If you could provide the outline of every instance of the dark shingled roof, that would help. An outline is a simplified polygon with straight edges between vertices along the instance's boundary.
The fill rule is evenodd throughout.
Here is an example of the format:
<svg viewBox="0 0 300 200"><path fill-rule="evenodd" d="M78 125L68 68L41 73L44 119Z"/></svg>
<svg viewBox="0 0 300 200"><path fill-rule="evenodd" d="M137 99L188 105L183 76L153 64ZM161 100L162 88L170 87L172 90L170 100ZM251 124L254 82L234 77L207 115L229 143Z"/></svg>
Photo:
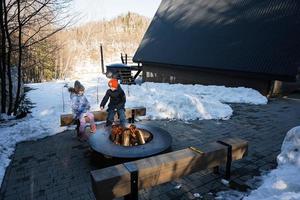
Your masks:
<svg viewBox="0 0 300 200"><path fill-rule="evenodd" d="M290 80L294 79L297 71L297 66L300 66L300 0L163 0L145 35L133 59L135 62L167 64L175 67L178 66L191 67L199 69L244 72L249 72L266 75L281 80Z"/></svg>

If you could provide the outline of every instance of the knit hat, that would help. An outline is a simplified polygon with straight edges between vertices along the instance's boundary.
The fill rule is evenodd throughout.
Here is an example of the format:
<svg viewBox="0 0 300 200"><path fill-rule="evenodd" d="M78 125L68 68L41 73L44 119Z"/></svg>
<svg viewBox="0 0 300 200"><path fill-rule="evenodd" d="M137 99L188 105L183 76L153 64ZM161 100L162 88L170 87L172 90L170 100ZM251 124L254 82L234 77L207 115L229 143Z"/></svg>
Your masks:
<svg viewBox="0 0 300 200"><path fill-rule="evenodd" d="M113 88L118 88L118 80L116 79L111 79L108 83L108 85L112 87Z"/></svg>
<svg viewBox="0 0 300 200"><path fill-rule="evenodd" d="M75 90L80 91L84 91L85 89L83 85L77 80L76 80L74 84L74 86Z"/></svg>

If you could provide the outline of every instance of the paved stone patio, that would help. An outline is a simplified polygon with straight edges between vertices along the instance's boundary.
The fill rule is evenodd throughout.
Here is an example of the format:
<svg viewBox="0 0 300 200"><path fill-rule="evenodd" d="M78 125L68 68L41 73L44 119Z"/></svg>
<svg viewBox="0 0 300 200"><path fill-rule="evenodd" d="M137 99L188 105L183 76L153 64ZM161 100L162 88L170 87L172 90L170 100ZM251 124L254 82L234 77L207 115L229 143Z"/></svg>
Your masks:
<svg viewBox="0 0 300 200"><path fill-rule="evenodd" d="M276 167L276 157L279 153L283 139L287 131L295 126L300 125L300 100L297 94L295 98L288 98L271 99L267 105L261 105L231 104L234 111L232 118L225 121L217 120L192 121L187 123L180 121L152 121L151 124L161 127L170 132L173 138L172 150L177 150L196 145L201 145L208 142L212 142L224 137L239 137L249 141L249 154L244 160L233 162L232 171L232 188L243 190L248 186L253 188L250 179ZM57 135L34 141L19 143L13 156L12 161L7 170L0 192L0 199L7 200L45 199L50 200L60 199L85 200L94 199L89 172L110 164L106 161L100 159L96 162L92 160L86 143L79 142L75 137L74 131L66 131ZM194 199L193 193L198 193L202 195L202 199L213 199L217 191L230 189L221 183L222 175L216 175L208 171L201 171L169 183L164 184L145 190L140 191L140 199L164 200L169 199ZM173 188L179 184L183 186L179 189Z"/></svg>

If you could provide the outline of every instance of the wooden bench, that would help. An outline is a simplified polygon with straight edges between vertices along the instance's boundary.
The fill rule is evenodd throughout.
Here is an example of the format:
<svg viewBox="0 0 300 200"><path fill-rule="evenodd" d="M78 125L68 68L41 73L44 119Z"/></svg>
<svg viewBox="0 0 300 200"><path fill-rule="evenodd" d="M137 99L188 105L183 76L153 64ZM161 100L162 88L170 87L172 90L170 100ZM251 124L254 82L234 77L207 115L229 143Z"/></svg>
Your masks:
<svg viewBox="0 0 300 200"><path fill-rule="evenodd" d="M129 119L129 122L133 123L136 116L145 116L146 114L146 108L144 107L135 107L133 108L126 108L125 110L126 119ZM61 126L65 126L77 124L76 123L74 119L72 114L64 114L60 116L60 118ZM108 113L105 111L92 111L93 115L94 113L95 121L105 121Z"/></svg>
<svg viewBox="0 0 300 200"><path fill-rule="evenodd" d="M202 170L209 169L215 169L222 165L226 165L226 177L230 178L230 167L232 161L241 159L247 154L248 146L248 142L244 140L236 138L230 138L208 144L201 147L192 147L177 151L121 164L97 170L91 172L92 187L96 199L112 199L124 196L127 199L138 199L138 190L151 187L177 179L189 174Z"/></svg>

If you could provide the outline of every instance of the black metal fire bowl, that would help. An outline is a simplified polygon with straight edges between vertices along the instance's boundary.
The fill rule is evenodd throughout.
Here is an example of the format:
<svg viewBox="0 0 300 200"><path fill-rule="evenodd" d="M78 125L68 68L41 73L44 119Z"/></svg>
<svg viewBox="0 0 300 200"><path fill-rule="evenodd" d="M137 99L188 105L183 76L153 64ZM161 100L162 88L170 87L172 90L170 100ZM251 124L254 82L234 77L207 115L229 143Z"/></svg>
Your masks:
<svg viewBox="0 0 300 200"><path fill-rule="evenodd" d="M113 143L110 138L111 128L103 127L97 129L96 133L91 135L88 140L91 148L95 151L101 154L112 157L117 158L141 158L146 157L157 154L166 150L170 147L172 142L172 138L168 132L160 128L145 124L135 124L137 128L146 130L151 133L153 137L152 140L145 144L136 146L123 146Z"/></svg>

